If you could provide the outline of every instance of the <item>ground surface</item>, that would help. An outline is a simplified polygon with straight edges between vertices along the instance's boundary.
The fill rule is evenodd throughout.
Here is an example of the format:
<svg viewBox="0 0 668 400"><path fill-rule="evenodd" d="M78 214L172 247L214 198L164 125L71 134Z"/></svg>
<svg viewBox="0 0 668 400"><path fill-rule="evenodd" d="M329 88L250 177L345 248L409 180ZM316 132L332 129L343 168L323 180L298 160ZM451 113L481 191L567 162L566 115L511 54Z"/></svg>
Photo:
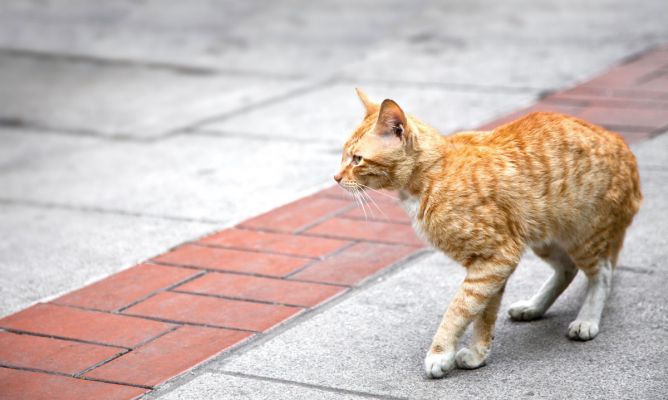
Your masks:
<svg viewBox="0 0 668 400"><path fill-rule="evenodd" d="M338 161L341 143L360 118L361 109L352 89L360 85L374 98L391 97L445 133L475 127L529 105L542 96L593 77L634 54L668 41L667 3L653 0L634 3L618 0L541 2L515 0L504 2L468 1L243 2L203 1L168 4L156 1L118 2L111 5L58 1L6 1L0 4L0 264L0 315L4 316L78 288L192 240L328 186ZM462 271L437 254L408 263L381 283L364 284L320 311L309 313L151 394L179 398L299 397L314 398L369 396L427 397L456 393L459 397L520 395L652 398L666 392L665 275L666 224L667 138L662 136L636 145L647 200L630 233L601 337L588 345L568 342L562 333L576 310L582 282L574 286L545 319L532 324L517 324L501 319L495 352L488 367L438 382L423 381L420 372L422 353ZM584 107L582 94L569 93L546 100L552 108L582 116L619 131L634 140L647 139L668 126L664 96L646 104L649 95L668 90L664 72L638 84L636 92L613 86L635 75L627 70L596 84L613 88L616 105ZM533 292L548 271L530 260L520 268L504 305ZM637 340L648 335L654 342Z"/></svg>

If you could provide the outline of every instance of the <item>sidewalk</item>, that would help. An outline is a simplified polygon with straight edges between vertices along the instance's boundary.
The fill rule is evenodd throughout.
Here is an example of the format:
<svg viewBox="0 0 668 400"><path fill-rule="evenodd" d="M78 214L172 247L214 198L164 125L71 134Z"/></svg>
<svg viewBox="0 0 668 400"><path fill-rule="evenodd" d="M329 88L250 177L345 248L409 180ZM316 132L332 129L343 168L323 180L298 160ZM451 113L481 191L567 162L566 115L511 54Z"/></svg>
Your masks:
<svg viewBox="0 0 668 400"><path fill-rule="evenodd" d="M542 379L546 385L515 394L549 396L558 378L572 378L573 368L552 375L556 366L582 359L578 346L565 341L561 331L578 298L575 287L546 319L529 325L500 322L497 346L491 366L440 386L420 379L421 357L441 310L426 310L424 305L438 301L443 309L462 272L439 256L430 255L413 236L402 211L386 197L377 198L389 221L376 214L369 220L338 192L326 189L345 136L358 120L360 110L351 88L360 84L374 96L392 96L446 133L527 111L533 100L601 72L629 55L668 40L668 30L660 21L661 2L650 2L626 11L601 2L578 14L563 5L526 9L526 30L519 32L505 9L452 2L445 6L428 3L374 13L373 26L357 22L379 6L370 0L354 11L327 6L303 11L315 25L277 25L276 13L291 14L280 7L231 9L229 40L244 38L257 45L219 53L198 46L213 45L218 34L203 23L213 13L212 5L170 9L150 3L80 13L78 31L58 22L67 15L43 8L5 3L7 23L0 30L0 101L0 137L11 146L0 149L2 244L2 313L8 316L0 321L0 392L31 395L134 398L227 349L222 356L150 394L175 398L302 397L426 397L454 393L466 398L473 379L483 387L513 375L527 382ZM574 88L547 96L529 109L551 109L577 115L618 131L637 146L647 200L627 244L607 325L622 328L592 346L591 365L602 359L613 374L594 370L579 382L614 378L633 362L636 379L593 385L599 392L574 384L594 397L633 389L649 397L666 390L659 380L667 369L655 350L665 348L663 274L658 267L666 245L664 237L665 136L650 139L668 128L667 49L659 48ZM157 12L166 25L197 21L203 29L176 39L161 31L141 29ZM508 302L536 289L546 270L521 266ZM348 23L346 34L320 37L333 50L321 57L322 42L305 42L304 29L317 33ZM386 67L397 53L410 55L401 75ZM148 261L71 294L74 289L144 260ZM119 24L137 38L125 38L103 20ZM654 344L636 342L640 331L657 339ZM619 297L625 290L632 294L655 293L643 299ZM630 346L637 346L638 358L654 365L637 365ZM267 33L247 30L249 22L266 27ZM96 42L80 32L95 32L107 40ZM544 30L544 22L558 17L560 25ZM92 19L90 13L109 13L106 19ZM623 316L638 315L640 328ZM517 370L523 361L535 370ZM596 16L597 30L585 23ZM298 203L273 209L296 198ZM238 224L238 228L204 236ZM38 301L43 303L9 315ZM482 27L465 31L466 24Z"/></svg>

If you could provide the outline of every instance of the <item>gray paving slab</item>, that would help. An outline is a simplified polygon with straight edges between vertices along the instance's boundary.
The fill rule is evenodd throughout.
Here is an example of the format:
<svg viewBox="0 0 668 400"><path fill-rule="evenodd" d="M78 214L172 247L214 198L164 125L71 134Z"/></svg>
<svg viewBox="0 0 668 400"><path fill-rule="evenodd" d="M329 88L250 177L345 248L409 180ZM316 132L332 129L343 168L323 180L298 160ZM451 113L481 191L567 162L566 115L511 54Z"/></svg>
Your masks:
<svg viewBox="0 0 668 400"><path fill-rule="evenodd" d="M237 222L302 196L328 184L339 160L339 150L319 144L278 142L204 136L177 136L156 142L138 142L98 140L95 146L82 146L79 138L70 136L50 137L45 143L34 143L34 135L26 135L19 131L0 133L0 140L8 140L16 145L24 138L29 143L18 147L35 146L34 152L40 155L0 174L1 199L12 201L106 210L176 219L211 221L226 224ZM51 156L44 155L53 146L73 149ZM184 234L184 241L192 238Z"/></svg>
<svg viewBox="0 0 668 400"><path fill-rule="evenodd" d="M642 1L631 7L619 0L598 0L584 3L576 0L550 3L518 0L493 4L484 0L431 2L421 18L407 23L406 33L396 40L372 51L363 59L352 63L345 68L344 75L364 80L376 79L494 86L534 88L538 91L559 88L576 83L616 63L630 54L666 40L668 36L668 28L659 16L668 12L668 6L663 1Z"/></svg>
<svg viewBox="0 0 668 400"><path fill-rule="evenodd" d="M640 210L627 234L624 247L619 262L623 265L633 266L643 268L665 268L668 257L668 217L665 212L668 207L668 164L666 160L668 153L668 135L664 134L650 140L639 143L631 147L636 156L640 167L641 187L644 197L643 203Z"/></svg>
<svg viewBox="0 0 668 400"><path fill-rule="evenodd" d="M127 1L101 4L88 1L34 1L13 0L0 2L0 46L49 52L117 59L126 59L283 76L322 74L337 68L353 59L362 57L369 47L393 34L397 26L421 13L423 1L408 2L397 0L380 2L372 0L326 0L315 2L292 0L278 2L266 1L218 1L202 0L183 2L167 2L152 0L139 2Z"/></svg>
<svg viewBox="0 0 668 400"><path fill-rule="evenodd" d="M0 127L0 174L5 171L20 167L32 162L43 157L52 157L57 156L100 144L99 140L91 137L80 137L75 140L63 140L62 135L41 131L26 129L16 129Z"/></svg>
<svg viewBox="0 0 668 400"><path fill-rule="evenodd" d="M164 396L164 400L209 399L229 399L233 400L247 398L273 400L283 400L306 399L318 400L349 399L359 399L370 398L366 396L361 396L350 393L335 391L328 391L316 388L272 381L227 375L215 372L200 375L190 382ZM147 398L154 398L150 394Z"/></svg>
<svg viewBox="0 0 668 400"><path fill-rule="evenodd" d="M75 289L158 254L182 242L184 237L194 238L216 229L218 225L113 214L26 206L0 202L0 287L0 317L22 309L35 302Z"/></svg>
<svg viewBox="0 0 668 400"><path fill-rule="evenodd" d="M298 81L187 73L176 71L151 69L133 66L102 64L66 59L43 59L27 56L7 54L0 49L0 119L20 124L41 126L54 130L72 131L98 135L143 138L150 138L166 134L212 116L225 114L306 86L304 82Z"/></svg>
<svg viewBox="0 0 668 400"><path fill-rule="evenodd" d="M623 250L620 257L620 264L642 268L661 269L668 267L668 216L665 211L668 210L668 170L655 170L647 168L641 170L642 191L644 196L644 200L640 210L627 234Z"/></svg>
<svg viewBox="0 0 668 400"><path fill-rule="evenodd" d="M665 25L656 14L667 10L664 2L651 0L641 2L632 10L624 0L592 0L585 2L574 0L567 0L556 2L537 2L529 0L509 0L502 2L491 2L483 0L437 1L428 3L418 23L412 23L405 33L414 39L449 39L453 41L464 38L474 41L497 42L514 42L529 45L539 45L590 44L614 41L650 40L661 37L665 32ZM620 23L621 18L628 18L625 22L634 21L646 21L642 24ZM484 19L484 23L475 23Z"/></svg>
<svg viewBox="0 0 668 400"><path fill-rule="evenodd" d="M639 164L646 169L668 169L668 131L659 135L648 142L632 146L632 148Z"/></svg>
<svg viewBox="0 0 668 400"><path fill-rule="evenodd" d="M284 102L243 113L239 113L229 118L199 127L209 132L217 132L224 136L264 137L270 139L282 138L296 140L330 143L338 148L342 145L363 117L363 108L354 90L355 82L333 84L292 98ZM432 86L420 87L421 86L375 83L362 86L370 97L379 102L386 98L394 99L408 112L431 124L445 134L464 129L470 129L503 114L532 103L536 96L530 93L482 92Z"/></svg>
<svg viewBox="0 0 668 400"><path fill-rule="evenodd" d="M392 80L407 82L461 85L478 85L484 87L530 88L537 94L543 92L573 85L600 72L618 63L626 56L644 49L647 45L639 44L634 46L624 43L608 43L599 45L596 52L591 52L591 47L585 46L566 49L562 47L530 46L513 43L484 43L461 46L450 45L435 49L431 49L426 45L417 46L409 42L396 41L392 46L384 47L366 57L363 61L349 65L345 69L344 75L361 81ZM394 60L397 54L405 54L405 60L400 68L396 68Z"/></svg>

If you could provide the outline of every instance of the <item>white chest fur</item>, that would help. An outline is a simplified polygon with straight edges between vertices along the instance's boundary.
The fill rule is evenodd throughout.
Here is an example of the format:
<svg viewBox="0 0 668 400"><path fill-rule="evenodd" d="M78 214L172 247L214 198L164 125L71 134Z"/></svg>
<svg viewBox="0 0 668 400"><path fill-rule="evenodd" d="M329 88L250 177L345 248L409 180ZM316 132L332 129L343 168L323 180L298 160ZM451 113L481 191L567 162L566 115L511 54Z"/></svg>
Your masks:
<svg viewBox="0 0 668 400"><path fill-rule="evenodd" d="M424 231L423 225L422 221L418 217L420 206L420 197L411 195L407 193L403 192L399 194L400 196L401 203L411 220L414 229L419 236L424 240L428 241Z"/></svg>

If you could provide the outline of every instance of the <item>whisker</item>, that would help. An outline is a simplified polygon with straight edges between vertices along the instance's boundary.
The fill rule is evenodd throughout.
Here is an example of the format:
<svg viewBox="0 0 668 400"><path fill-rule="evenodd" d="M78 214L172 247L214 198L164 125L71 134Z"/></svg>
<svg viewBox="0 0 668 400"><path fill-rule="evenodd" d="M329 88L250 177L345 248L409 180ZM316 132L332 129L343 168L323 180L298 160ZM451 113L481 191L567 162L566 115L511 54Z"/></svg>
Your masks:
<svg viewBox="0 0 668 400"><path fill-rule="evenodd" d="M355 186L351 186L347 186L353 191L351 192L350 192L353 197L358 205L358 206L362 207L363 210L366 218L366 212L365 212L360 199L359 198L357 194L358 192L358 188Z"/></svg>
<svg viewBox="0 0 668 400"><path fill-rule="evenodd" d="M365 200L366 203L369 204L373 205L377 208L378 208L377 205L370 195L364 190L361 190L360 192ZM364 187L364 185L359 185L362 187ZM378 210L381 211L382 213L382 210ZM372 208L370 207L369 207L370 209Z"/></svg>
<svg viewBox="0 0 668 400"><path fill-rule="evenodd" d="M370 203L374 205L377 210L381 213L386 220L389 220L389 218L379 206L372 196L365 192L363 192L365 196L366 196Z"/></svg>
<svg viewBox="0 0 668 400"><path fill-rule="evenodd" d="M360 206L361 204L365 217L365 221L368 221L368 217L364 203L361 193L362 193L359 188L356 188L356 192L354 192L358 195L360 202Z"/></svg>
<svg viewBox="0 0 668 400"><path fill-rule="evenodd" d="M352 201L358 204L359 204L356 197L354 193L355 189L354 185L343 184L341 185L344 189L344 191L347 197Z"/></svg>
<svg viewBox="0 0 668 400"><path fill-rule="evenodd" d="M359 191L360 197L364 204L369 204L370 204L369 200L370 200L368 193L363 189L359 189L363 187L364 185L359 184L358 187ZM369 205L368 209L370 214L372 218L376 218L375 217L373 210L370 205Z"/></svg>
<svg viewBox="0 0 668 400"><path fill-rule="evenodd" d="M389 198L396 201L397 200L396 197L393 196L376 189L374 189L368 186L361 184L357 184L359 185L374 192L378 194Z"/></svg>

